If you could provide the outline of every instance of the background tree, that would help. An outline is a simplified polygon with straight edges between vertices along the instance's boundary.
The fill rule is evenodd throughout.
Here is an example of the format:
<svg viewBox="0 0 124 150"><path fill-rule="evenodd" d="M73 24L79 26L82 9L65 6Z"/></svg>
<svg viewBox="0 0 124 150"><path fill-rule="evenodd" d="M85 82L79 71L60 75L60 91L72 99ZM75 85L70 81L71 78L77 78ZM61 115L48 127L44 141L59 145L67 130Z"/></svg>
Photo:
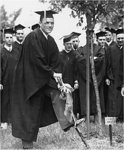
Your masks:
<svg viewBox="0 0 124 150"><path fill-rule="evenodd" d="M16 24L15 23L16 20L20 14L22 9L20 9L16 11L15 11L12 13L8 15L5 9L4 5L3 4L0 8L0 23L1 21L0 25L0 29L2 29L8 27L12 27Z"/></svg>
<svg viewBox="0 0 124 150"><path fill-rule="evenodd" d="M122 24L122 18L124 15L124 1L122 0L66 0L68 1L60 0L50 0L51 5L52 5L55 10L59 11L67 5L72 9L72 16L74 17L78 16L80 21L80 16L81 18L82 14L89 14L91 18L91 22L93 23L93 28L95 23L100 23L103 25L101 26L107 26L111 27L116 28L120 27Z"/></svg>
<svg viewBox="0 0 124 150"><path fill-rule="evenodd" d="M17 19L20 14L22 9L20 9L16 11L15 11L9 15L8 16L4 6L3 4L0 8L0 31L1 31L5 28L10 27L14 27L16 19ZM0 40L1 38L0 43L3 43L3 34L4 33L0 32Z"/></svg>

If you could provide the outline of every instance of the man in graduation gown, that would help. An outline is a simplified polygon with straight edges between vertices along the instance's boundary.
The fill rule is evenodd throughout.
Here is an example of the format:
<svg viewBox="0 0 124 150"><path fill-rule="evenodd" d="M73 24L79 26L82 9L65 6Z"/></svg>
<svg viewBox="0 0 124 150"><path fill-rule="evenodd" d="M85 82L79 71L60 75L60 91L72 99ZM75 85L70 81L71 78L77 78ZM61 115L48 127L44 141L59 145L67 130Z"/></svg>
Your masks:
<svg viewBox="0 0 124 150"><path fill-rule="evenodd" d="M105 27L107 28L105 28L106 32L106 42L105 46L109 47L110 46L116 45L116 41L115 43L114 38L113 36L115 36L112 34L115 34L115 30L112 28Z"/></svg>
<svg viewBox="0 0 124 150"><path fill-rule="evenodd" d="M78 75L78 69L76 72L76 78L74 86L76 86L76 88L73 94L73 98L74 108L74 112L77 116L78 117L80 118L80 113L81 115L80 110L80 101L79 90ZM71 34L71 38L73 50L79 52L80 51L82 47L79 46L80 41L79 40L79 36L82 34L77 32L72 32Z"/></svg>
<svg viewBox="0 0 124 150"><path fill-rule="evenodd" d="M107 53L108 57L108 63L109 61L108 65L110 69L108 70L110 70L107 74L107 76L109 80L110 83L108 85L108 92L107 99L106 112L107 116L114 117L119 117L121 112L121 116L122 115L121 108L123 105L122 96L120 90L119 91L118 88L117 89L119 82L118 78L119 80L120 64L120 60L123 55L122 53L123 49L123 34L124 36L123 31L123 29L119 29L116 31L117 37L117 44L113 46L109 47L108 51L107 49L108 55ZM121 66L123 66L122 60L121 62ZM121 41L120 39L121 36Z"/></svg>
<svg viewBox="0 0 124 150"><path fill-rule="evenodd" d="M123 121L124 123L124 30L123 29L119 29L118 31L117 29L117 42L120 47L121 52L120 61L119 70L118 75L119 73L117 83L117 88L120 92L121 90L122 102L121 100L122 103L120 111L118 118L119 121Z"/></svg>
<svg viewBox="0 0 124 150"><path fill-rule="evenodd" d="M13 43L13 31L14 33L13 29L9 28L8 29L4 29L4 37L5 41L1 48L1 84L3 87L2 86L1 97L1 120L2 124L1 125L3 129L5 129L7 128L7 124L10 120L10 104L12 91L12 87L13 73L15 65L15 59L16 61L15 54L13 52L12 41Z"/></svg>
<svg viewBox="0 0 124 150"><path fill-rule="evenodd" d="M108 49L112 46L116 45L117 44L114 40L114 35L116 31L112 28L105 27L107 28L105 28L106 34L106 41L105 45L106 49ZM108 86L110 83L110 81L105 77L104 92L105 101L105 105L107 105L108 101L107 103L108 90ZM106 60L107 60L106 63L107 67L106 65L106 74L109 70L109 74L111 72L109 68L109 62L108 64L109 60L108 56L106 54ZM106 106L105 106L106 108L108 107ZM111 92L113 92L112 90Z"/></svg>
<svg viewBox="0 0 124 150"><path fill-rule="evenodd" d="M72 87L76 89L78 88L78 83L76 83L77 79L77 74L78 70L77 69L76 62L79 61L79 60L81 56L78 55L78 52L73 50L73 44L72 37L72 33L63 37L63 42L64 48L60 53L60 66L62 74L63 82L66 83L70 84L71 86ZM78 110L76 109L80 106L78 106L78 100L80 99L76 98L75 97L75 90L73 93L73 110L75 114L80 113L79 111L78 113L79 109Z"/></svg>
<svg viewBox="0 0 124 150"><path fill-rule="evenodd" d="M75 65L75 60L76 62L75 57L76 59L75 54L75 53L72 48L71 36L67 35L68 36L64 36L63 41L64 48L60 53L60 57L59 55L60 59L60 67L62 74L62 78L64 83L68 83L73 87L74 87L74 83L76 75L75 77L75 68L76 70Z"/></svg>
<svg viewBox="0 0 124 150"><path fill-rule="evenodd" d="M118 119L119 120L124 122L124 34L122 34L120 38L121 40L119 41L123 41L123 45L121 51L120 65L119 69L120 67L119 74L119 81L118 82L119 86L118 86L120 89L116 88L119 90L121 89L121 95L123 97L122 100L123 98L120 112Z"/></svg>
<svg viewBox="0 0 124 150"><path fill-rule="evenodd" d="M23 25L19 24L15 26L15 33L16 39L13 43L13 49L15 54L16 54L17 60L17 62L19 58L21 53L22 48L22 44L24 40L24 29L25 27Z"/></svg>
<svg viewBox="0 0 124 150"><path fill-rule="evenodd" d="M23 148L33 148L33 141L37 141L37 136L39 129L39 127L43 127L51 124L57 121L59 121L61 128L66 132L74 123L69 123L64 115L64 111L65 101L61 100L59 96L60 96L60 92L57 88L57 84L56 82L57 78L61 78L61 73L59 73L59 51L57 46L53 38L49 34L53 30L54 24L54 20L53 15L55 12L51 10L46 11L37 12L35 13L40 14L40 27L28 34L24 41L21 55L18 64L16 68L15 77L13 87L13 99L11 104L12 110L12 135L18 138L22 139Z"/></svg>

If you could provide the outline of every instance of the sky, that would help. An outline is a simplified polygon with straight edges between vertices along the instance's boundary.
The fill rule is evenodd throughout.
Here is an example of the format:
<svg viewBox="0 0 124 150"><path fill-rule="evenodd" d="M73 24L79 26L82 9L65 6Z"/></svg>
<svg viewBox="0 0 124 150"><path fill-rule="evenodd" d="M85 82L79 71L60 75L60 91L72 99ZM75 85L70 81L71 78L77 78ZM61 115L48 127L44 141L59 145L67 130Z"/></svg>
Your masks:
<svg viewBox="0 0 124 150"><path fill-rule="evenodd" d="M0 5L4 5L5 7L6 12L7 10L8 15L22 8L22 11L20 15L17 19L15 23L15 25L19 24L19 23L27 27L28 27L34 24L39 22L39 15L33 12L40 10L45 9L43 8L47 8L50 6L47 4L43 4L41 3L37 0L1 0L1 1ZM53 32L51 34L55 39L58 44L58 47L62 49L62 44L63 44L62 40L60 40L61 37L65 35L69 34L74 31L82 33L83 34L79 37L80 39L80 44L81 46L85 45L86 41L86 35L84 31L81 29L84 27L77 27L76 25L78 21L78 18L76 18L70 17L71 10L68 8L64 8L63 11L56 15L54 15L55 20L55 24ZM85 22L84 25L85 27Z"/></svg>

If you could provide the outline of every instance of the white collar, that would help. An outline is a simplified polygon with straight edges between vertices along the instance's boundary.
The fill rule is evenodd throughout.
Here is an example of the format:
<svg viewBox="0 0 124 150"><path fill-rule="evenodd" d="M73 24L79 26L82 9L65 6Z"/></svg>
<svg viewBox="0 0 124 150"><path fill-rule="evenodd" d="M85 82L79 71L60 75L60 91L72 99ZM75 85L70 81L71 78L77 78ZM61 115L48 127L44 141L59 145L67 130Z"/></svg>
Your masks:
<svg viewBox="0 0 124 150"><path fill-rule="evenodd" d="M12 44L10 47L5 44L4 47L5 48L10 52L12 51Z"/></svg>
<svg viewBox="0 0 124 150"><path fill-rule="evenodd" d="M40 27L40 29L45 37L47 39L48 39L48 35L46 35L46 34Z"/></svg>
<svg viewBox="0 0 124 150"><path fill-rule="evenodd" d="M19 44L22 44L23 42L24 41L20 42L18 40L14 40Z"/></svg>
<svg viewBox="0 0 124 150"><path fill-rule="evenodd" d="M70 53L72 51L68 51L65 49L63 50L67 53Z"/></svg>
<svg viewBox="0 0 124 150"><path fill-rule="evenodd" d="M109 42L106 41L107 45L109 46L112 42L112 40Z"/></svg>

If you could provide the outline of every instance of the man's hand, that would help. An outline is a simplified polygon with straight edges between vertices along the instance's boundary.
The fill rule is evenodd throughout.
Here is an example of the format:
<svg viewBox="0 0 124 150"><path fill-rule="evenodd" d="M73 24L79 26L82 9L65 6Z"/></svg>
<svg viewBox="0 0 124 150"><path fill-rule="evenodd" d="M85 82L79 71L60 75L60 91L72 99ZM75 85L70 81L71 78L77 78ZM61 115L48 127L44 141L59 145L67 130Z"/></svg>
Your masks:
<svg viewBox="0 0 124 150"><path fill-rule="evenodd" d="M74 89L78 89L79 87L79 85L77 79L74 83Z"/></svg>
<svg viewBox="0 0 124 150"><path fill-rule="evenodd" d="M54 72L53 76L57 83L58 83L58 80L59 82L62 78L62 73L56 73Z"/></svg>
<svg viewBox="0 0 124 150"><path fill-rule="evenodd" d="M3 90L3 86L4 85L0 84L0 90Z"/></svg>
<svg viewBox="0 0 124 150"><path fill-rule="evenodd" d="M107 86L108 85L109 86L110 85L110 81L111 80L107 79L105 81Z"/></svg>
<svg viewBox="0 0 124 150"><path fill-rule="evenodd" d="M121 90L121 94L124 98L124 87L123 86Z"/></svg>

